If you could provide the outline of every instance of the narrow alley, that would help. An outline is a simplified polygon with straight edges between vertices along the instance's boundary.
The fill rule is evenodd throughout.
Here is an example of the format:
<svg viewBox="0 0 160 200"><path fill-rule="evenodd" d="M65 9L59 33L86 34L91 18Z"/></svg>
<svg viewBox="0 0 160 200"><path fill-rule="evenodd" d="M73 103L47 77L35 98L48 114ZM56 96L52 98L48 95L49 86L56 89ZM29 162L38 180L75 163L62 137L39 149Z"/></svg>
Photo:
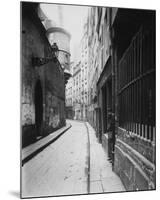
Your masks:
<svg viewBox="0 0 160 200"><path fill-rule="evenodd" d="M89 124L84 122L68 120L67 122L73 126L69 130L64 133L60 138L51 144L45 149L40 153L25 164L22 168L23 181L22 188L24 197L45 196L69 195L74 194L80 194L97 193L108 192L125 191L123 185L118 177L112 170L111 162L107 161L107 156L104 151L102 147L98 142L93 128ZM89 145L90 149L88 147L88 141ZM89 135L89 141L88 138L88 133Z"/></svg>
<svg viewBox="0 0 160 200"><path fill-rule="evenodd" d="M21 32L22 59L21 99L21 198L69 195L74 195L128 191L138 191L155 190L156 186L156 86L155 44L156 38L155 32L156 28L155 24L156 14L155 10L136 9L100 6L83 6L76 5L21 2L21 19L22 23Z"/></svg>

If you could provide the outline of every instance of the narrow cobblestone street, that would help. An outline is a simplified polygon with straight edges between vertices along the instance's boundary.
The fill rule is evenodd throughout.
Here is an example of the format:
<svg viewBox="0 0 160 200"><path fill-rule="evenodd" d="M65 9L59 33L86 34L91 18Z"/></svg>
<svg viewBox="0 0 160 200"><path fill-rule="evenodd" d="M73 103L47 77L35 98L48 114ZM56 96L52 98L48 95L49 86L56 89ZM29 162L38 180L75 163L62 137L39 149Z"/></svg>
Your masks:
<svg viewBox="0 0 160 200"><path fill-rule="evenodd" d="M112 170L111 164L107 161L107 157L104 152L102 147L97 141L93 128L87 123L75 121L68 121L68 123L71 123L72 127L67 131L59 138L40 153L25 164L22 168L22 176L23 180L22 187L23 195L24 197L45 196L67 195L74 194L80 194L95 193L108 192L123 191L125 190L120 180L116 174ZM90 176L88 176L88 170L90 170ZM89 141L88 140L88 134L89 132ZM90 145L87 144L90 141ZM87 131L88 126L88 133Z"/></svg>

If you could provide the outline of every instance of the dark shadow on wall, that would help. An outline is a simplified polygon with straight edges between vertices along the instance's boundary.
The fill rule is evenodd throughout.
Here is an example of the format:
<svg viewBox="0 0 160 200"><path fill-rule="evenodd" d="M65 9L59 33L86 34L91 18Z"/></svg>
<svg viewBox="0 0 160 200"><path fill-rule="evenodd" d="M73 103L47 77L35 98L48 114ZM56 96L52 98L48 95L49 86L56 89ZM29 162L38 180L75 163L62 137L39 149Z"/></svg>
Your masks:
<svg viewBox="0 0 160 200"><path fill-rule="evenodd" d="M36 135L39 136L41 135L42 124L43 118L43 97L42 88L40 80L38 80L35 87L35 100L34 98L35 102L35 115L36 131Z"/></svg>

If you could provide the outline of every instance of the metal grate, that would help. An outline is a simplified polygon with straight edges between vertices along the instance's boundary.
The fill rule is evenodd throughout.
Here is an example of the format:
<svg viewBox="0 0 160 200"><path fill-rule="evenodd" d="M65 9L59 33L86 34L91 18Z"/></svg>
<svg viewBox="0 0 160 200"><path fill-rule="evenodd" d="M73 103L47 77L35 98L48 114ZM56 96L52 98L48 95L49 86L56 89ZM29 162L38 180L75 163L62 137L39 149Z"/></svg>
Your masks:
<svg viewBox="0 0 160 200"><path fill-rule="evenodd" d="M141 27L133 39L130 45L123 55L119 63L118 75L119 83L119 104L120 102L119 111L119 125L123 128L151 141L153 141L155 137L155 33L152 27L147 28Z"/></svg>

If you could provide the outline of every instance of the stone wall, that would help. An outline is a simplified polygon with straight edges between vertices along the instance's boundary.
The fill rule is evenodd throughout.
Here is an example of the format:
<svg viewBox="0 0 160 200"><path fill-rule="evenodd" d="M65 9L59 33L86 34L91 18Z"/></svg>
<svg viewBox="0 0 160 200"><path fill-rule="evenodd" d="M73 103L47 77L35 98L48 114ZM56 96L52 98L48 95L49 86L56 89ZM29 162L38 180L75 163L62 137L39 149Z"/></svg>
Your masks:
<svg viewBox="0 0 160 200"><path fill-rule="evenodd" d="M51 66L51 64L49 64L44 68L46 69L45 72L45 128L46 134L51 132L55 130L59 127L63 126L65 123L65 99L64 80L64 75L62 69L61 70L60 66Z"/></svg>
<svg viewBox="0 0 160 200"><path fill-rule="evenodd" d="M64 78L64 73L59 62L55 62L51 61L46 64L39 67L33 66L32 59L34 57L47 57L51 55L51 47L47 39L45 34L45 30L40 20L34 11L35 11L34 7L31 5L24 6L24 3L22 9L22 17L21 40L21 98L21 114L22 136L22 146L25 146L36 140L37 136L44 136L61 127L65 125L65 101ZM42 121L37 134L37 128L35 112L36 105L35 99L35 95L36 85L39 81L39 89L42 94L42 99L38 102L42 102Z"/></svg>
<svg viewBox="0 0 160 200"><path fill-rule="evenodd" d="M126 130L122 129L119 126L118 130L118 134L116 139L115 152L115 159L114 168L115 172L119 175L125 186L127 190L142 190L155 189L155 148L154 144L139 137L135 135L136 136L131 136Z"/></svg>

